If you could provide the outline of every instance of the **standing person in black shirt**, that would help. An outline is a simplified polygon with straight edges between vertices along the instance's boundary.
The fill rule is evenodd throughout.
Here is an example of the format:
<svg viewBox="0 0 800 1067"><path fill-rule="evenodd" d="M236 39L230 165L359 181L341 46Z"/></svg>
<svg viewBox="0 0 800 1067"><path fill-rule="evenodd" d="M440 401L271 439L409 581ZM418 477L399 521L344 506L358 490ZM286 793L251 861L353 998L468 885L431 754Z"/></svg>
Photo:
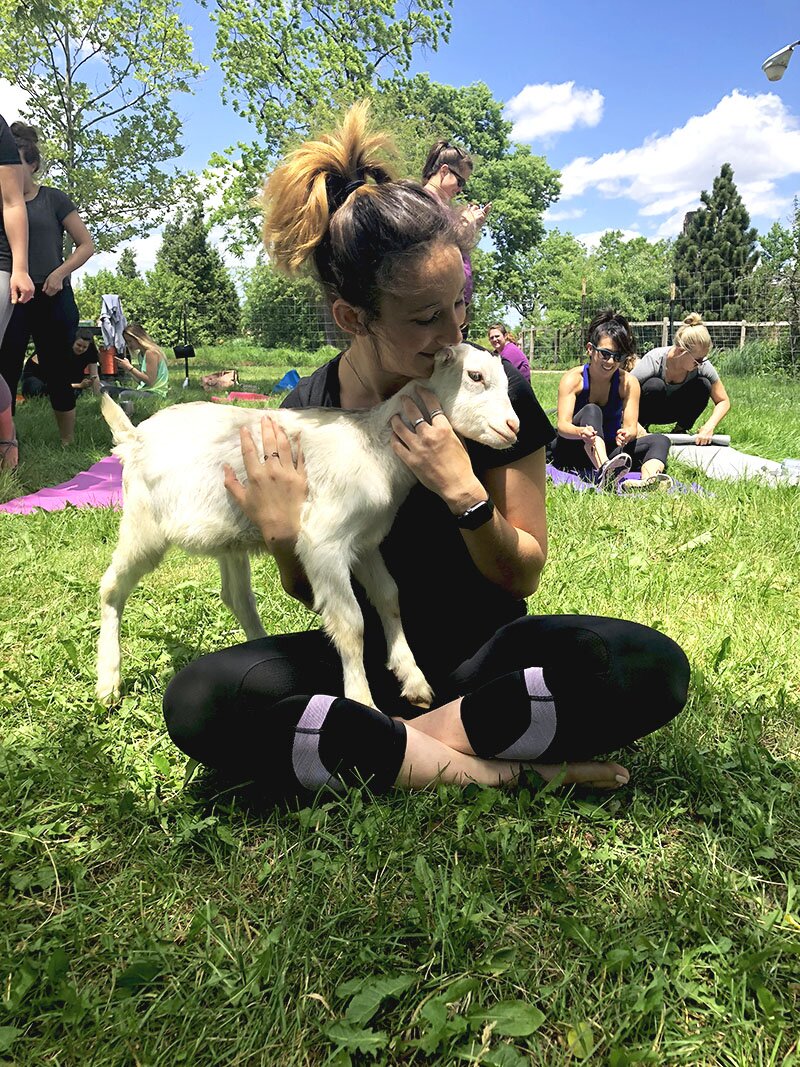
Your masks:
<svg viewBox="0 0 800 1067"><path fill-rule="evenodd" d="M380 712L343 697L342 665L322 631L266 637L203 657L177 674L165 694L164 711L171 737L187 754L240 780L252 778L283 797L368 782L375 793L436 782L501 784L515 781L524 765L548 780L567 762L566 779L615 788L628 780L628 771L614 763L581 762L618 748L672 720L685 703L689 674L686 656L669 637L639 624L589 616L526 617L525 597L536 591L547 553L544 446L553 432L531 390L512 366L503 364L520 427L516 444L503 453L458 439L434 396L424 388L392 420L390 445L418 478L380 549L399 590L401 612L409 644L435 692L435 708L426 712L405 702L385 665L386 647L374 615L365 608L365 666ZM368 130L366 104L352 107L341 130L296 149L274 173L266 186L264 234L271 261L290 273L312 264L339 326L352 338L347 350L298 385L284 405L371 409L413 379L429 379L436 351L460 341L464 313L466 229L416 183L394 181L379 155L386 138ZM307 603L309 589L294 550L307 490L302 454L294 455L285 433L264 415L260 442L242 433L247 481L242 485L229 467L224 479L231 498L261 530L288 593Z"/></svg>
<svg viewBox="0 0 800 1067"><path fill-rule="evenodd" d="M28 228L20 160L15 140L4 118L0 114L0 226L7 235L9 254L0 264L0 344L15 304L28 302L33 296L34 286L28 274ZM4 380L0 388L0 468L15 469L18 460L17 439L13 419L13 399Z"/></svg>
<svg viewBox="0 0 800 1067"><path fill-rule="evenodd" d="M37 130L18 121L10 127L16 141L22 166L29 231L29 269L35 288L34 298L27 305L17 304L11 317L0 352L0 371L15 396L29 339L33 338L63 445L72 443L75 421L75 399L70 378L69 357L79 320L79 315L70 283L70 273L86 262L94 252L93 242L72 201L66 194L52 187L35 184L34 177L42 165ZM0 270L10 257L7 232L0 226ZM65 231L72 239L76 247L65 262L63 256Z"/></svg>
<svg viewBox="0 0 800 1067"><path fill-rule="evenodd" d="M1 343L14 305L18 303L25 303L33 297L34 287L28 273L28 224L23 192L21 164L16 142L4 118L0 114L0 226L7 236L8 254L0 262L0 339Z"/></svg>

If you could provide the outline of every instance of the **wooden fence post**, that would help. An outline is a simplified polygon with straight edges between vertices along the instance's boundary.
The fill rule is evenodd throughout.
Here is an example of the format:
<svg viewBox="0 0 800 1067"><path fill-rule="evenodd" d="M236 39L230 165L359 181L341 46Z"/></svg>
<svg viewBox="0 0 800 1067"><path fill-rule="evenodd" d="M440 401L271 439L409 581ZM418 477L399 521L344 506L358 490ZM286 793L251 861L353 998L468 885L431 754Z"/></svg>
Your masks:
<svg viewBox="0 0 800 1067"><path fill-rule="evenodd" d="M662 321L661 347L666 347L669 343L669 319L665 316Z"/></svg>
<svg viewBox="0 0 800 1067"><path fill-rule="evenodd" d="M747 325L746 321L741 321L740 337L739 346L740 350L744 348L746 336L746 331Z"/></svg>

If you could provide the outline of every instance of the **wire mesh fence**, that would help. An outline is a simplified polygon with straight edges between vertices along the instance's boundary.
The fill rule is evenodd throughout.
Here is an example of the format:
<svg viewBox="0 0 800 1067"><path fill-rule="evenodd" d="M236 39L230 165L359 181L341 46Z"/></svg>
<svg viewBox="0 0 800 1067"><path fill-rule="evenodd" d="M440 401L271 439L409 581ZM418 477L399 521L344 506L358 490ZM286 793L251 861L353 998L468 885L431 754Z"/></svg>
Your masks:
<svg viewBox="0 0 800 1067"><path fill-rule="evenodd" d="M563 309L558 326L547 322L548 313L545 308L542 323L523 323L517 331L520 344L531 362L541 365L564 366L584 357L587 328L596 313L609 307L629 317L636 342L636 352L641 355L653 348L672 344L676 330L689 312L699 313L708 329L715 349L727 352L756 348L768 354L774 366L796 373L800 371L800 267L781 276L757 271L740 281L723 285L717 277L701 274L675 279L660 292L629 292L627 301L618 294L602 289L593 291L584 278L580 293L576 293L573 301L574 321L566 323ZM628 302L650 310L650 316L634 318L624 305Z"/></svg>

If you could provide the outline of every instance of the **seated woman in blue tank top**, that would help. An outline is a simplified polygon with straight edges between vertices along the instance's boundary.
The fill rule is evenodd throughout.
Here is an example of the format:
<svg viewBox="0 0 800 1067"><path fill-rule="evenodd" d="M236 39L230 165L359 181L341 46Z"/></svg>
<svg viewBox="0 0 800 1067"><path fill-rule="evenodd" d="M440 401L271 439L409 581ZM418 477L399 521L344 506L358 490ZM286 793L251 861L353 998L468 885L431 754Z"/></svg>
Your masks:
<svg viewBox="0 0 800 1067"><path fill-rule="evenodd" d="M672 483L665 471L669 442L664 434L647 434L637 438L640 391L639 382L628 372L633 362L635 342L627 319L608 310L597 315L590 324L587 336L588 363L568 370L560 379L558 397L558 435L552 463L559 469L591 474L602 488L613 487L627 471L641 471L641 480L622 483L625 489L669 488Z"/></svg>

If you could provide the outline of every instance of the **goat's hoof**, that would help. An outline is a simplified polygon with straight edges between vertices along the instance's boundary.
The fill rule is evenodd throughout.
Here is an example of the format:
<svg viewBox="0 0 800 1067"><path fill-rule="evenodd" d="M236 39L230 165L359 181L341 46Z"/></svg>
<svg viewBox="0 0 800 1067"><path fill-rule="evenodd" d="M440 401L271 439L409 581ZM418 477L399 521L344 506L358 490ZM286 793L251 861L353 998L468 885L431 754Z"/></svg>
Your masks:
<svg viewBox="0 0 800 1067"><path fill-rule="evenodd" d="M97 699L102 705L111 706L119 702L121 695L121 686L119 682L113 683L102 683L98 681L95 691Z"/></svg>
<svg viewBox="0 0 800 1067"><path fill-rule="evenodd" d="M415 679L413 682L409 682L402 687L401 695L412 704L416 706L427 708L431 706L434 696L433 691L423 676L420 681Z"/></svg>

